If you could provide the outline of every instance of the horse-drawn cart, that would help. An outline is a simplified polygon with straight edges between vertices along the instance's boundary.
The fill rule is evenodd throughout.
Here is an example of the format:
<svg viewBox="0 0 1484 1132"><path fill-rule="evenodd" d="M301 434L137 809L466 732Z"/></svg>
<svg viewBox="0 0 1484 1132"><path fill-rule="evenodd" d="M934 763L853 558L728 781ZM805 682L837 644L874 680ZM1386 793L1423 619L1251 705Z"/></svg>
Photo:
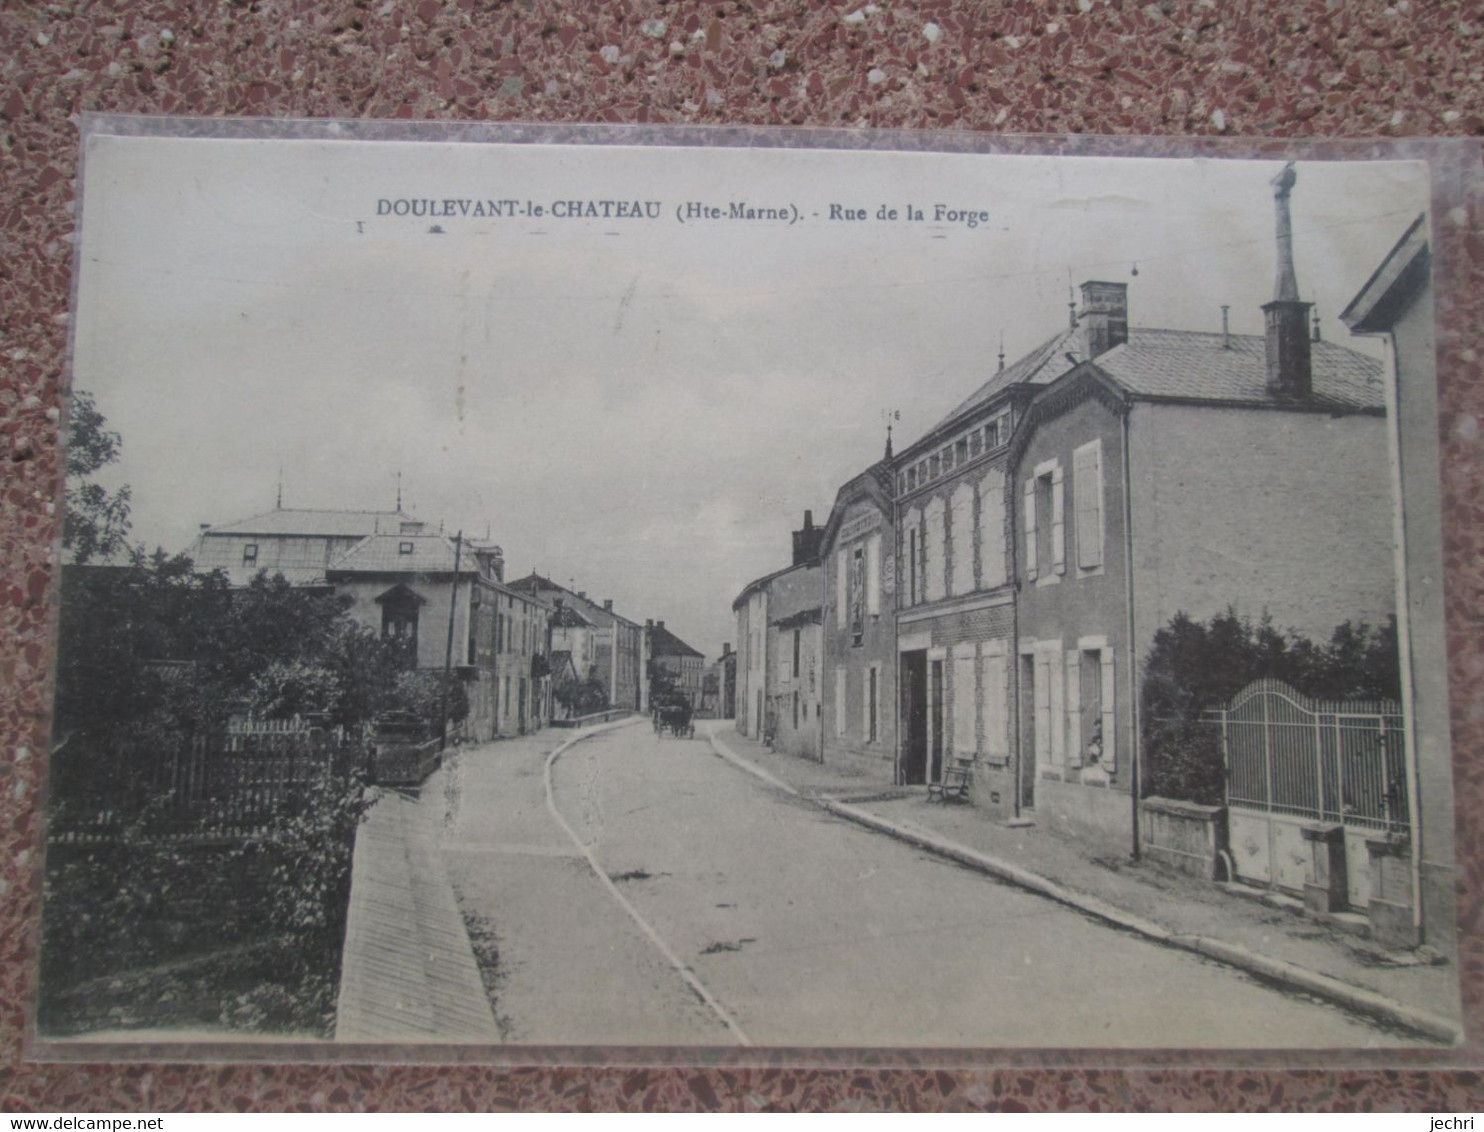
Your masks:
<svg viewBox="0 0 1484 1132"><path fill-rule="evenodd" d="M691 706L688 701L676 700L656 706L653 715L653 724L656 735L663 736L668 734L674 737L689 738L694 737L694 726Z"/></svg>

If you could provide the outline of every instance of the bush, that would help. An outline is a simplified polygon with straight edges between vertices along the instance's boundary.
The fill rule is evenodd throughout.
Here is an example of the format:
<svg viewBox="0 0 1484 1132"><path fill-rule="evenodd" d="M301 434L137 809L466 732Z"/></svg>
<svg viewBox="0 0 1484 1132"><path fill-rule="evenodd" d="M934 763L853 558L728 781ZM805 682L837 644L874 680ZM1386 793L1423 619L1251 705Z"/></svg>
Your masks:
<svg viewBox="0 0 1484 1132"><path fill-rule="evenodd" d="M579 681L568 681L558 686L553 693L555 699L566 711L570 717L578 717L602 711L608 707L607 690L600 680L593 679Z"/></svg>
<svg viewBox="0 0 1484 1132"><path fill-rule="evenodd" d="M160 835L158 813L145 811L110 844L53 846L47 860L43 919L41 1025L50 1032L96 1027L105 1008L78 1004L78 990L108 976L143 982L113 1006L125 1016L136 1015L163 991L178 1002L179 1018L153 1010L152 1021L164 1025L200 1022L200 1003L216 1000L207 1017L251 1029L314 1030L327 1037L333 1014L348 899L355 830L369 803L358 776L331 778L319 788L306 791L301 807L247 838L213 843ZM200 959L251 979L246 988L236 979L205 980L167 972ZM249 970L227 952L271 944L274 961Z"/></svg>
<svg viewBox="0 0 1484 1132"><path fill-rule="evenodd" d="M423 669L403 672L396 677L390 692L384 701L384 710L411 712L426 722L431 732L437 733L441 721L446 688L448 719L450 725L462 722L469 715L470 705L467 689L461 677L436 670Z"/></svg>

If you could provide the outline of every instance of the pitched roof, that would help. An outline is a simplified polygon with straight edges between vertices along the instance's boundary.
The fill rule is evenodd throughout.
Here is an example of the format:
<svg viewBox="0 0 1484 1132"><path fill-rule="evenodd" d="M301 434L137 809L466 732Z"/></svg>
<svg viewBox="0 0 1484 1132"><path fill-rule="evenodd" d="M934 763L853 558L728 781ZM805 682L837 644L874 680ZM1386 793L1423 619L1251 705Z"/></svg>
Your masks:
<svg viewBox="0 0 1484 1132"><path fill-rule="evenodd" d="M1390 328L1428 280L1428 268L1431 260L1427 213L1418 214L1339 317L1354 334L1374 334Z"/></svg>
<svg viewBox="0 0 1484 1132"><path fill-rule="evenodd" d="M528 594L539 595L544 592L553 592L563 595L564 606L577 610L592 625L604 627L620 622L633 628L638 629L638 624L610 609L606 609L587 598L533 571L529 574L506 584L510 587Z"/></svg>
<svg viewBox="0 0 1484 1132"><path fill-rule="evenodd" d="M1063 329L993 376L924 435L928 435L951 422L969 410L988 401L1005 388L1019 384L1048 384L1072 368L1075 363L1065 357L1069 351L1075 353L1080 347L1080 336L1075 329Z"/></svg>
<svg viewBox="0 0 1484 1132"><path fill-rule="evenodd" d="M1246 404L1282 404L1267 391L1266 340L1262 335L1230 335L1228 348L1221 333L1132 328L1128 341L1094 358L1096 366L1134 396ZM1346 347L1323 341L1311 343L1313 395L1303 403L1340 409L1385 409L1380 362Z"/></svg>
<svg viewBox="0 0 1484 1132"><path fill-rule="evenodd" d="M704 654L690 646L657 622L650 631L651 656L689 656L704 658Z"/></svg>
<svg viewBox="0 0 1484 1132"><path fill-rule="evenodd" d="M576 609L564 602L558 605L552 618L552 624L559 628L577 628L592 627L592 622Z"/></svg>
<svg viewBox="0 0 1484 1132"><path fill-rule="evenodd" d="M441 534L377 534L367 536L333 561L328 568L328 572L381 573L454 573L456 549L453 539ZM459 573L477 573L477 563L471 555L459 555Z"/></svg>
<svg viewBox="0 0 1484 1132"><path fill-rule="evenodd" d="M214 525L201 533L203 537L215 535L287 535L333 537L355 537L371 535L383 531L398 532L404 522L426 527L415 517L400 511L352 510L275 509L264 513L225 524Z"/></svg>
<svg viewBox="0 0 1484 1132"><path fill-rule="evenodd" d="M792 564L759 577L746 584L732 604L733 611L737 610L747 599L749 595L776 579L795 570L801 569L818 568L819 562L812 560L808 562Z"/></svg>

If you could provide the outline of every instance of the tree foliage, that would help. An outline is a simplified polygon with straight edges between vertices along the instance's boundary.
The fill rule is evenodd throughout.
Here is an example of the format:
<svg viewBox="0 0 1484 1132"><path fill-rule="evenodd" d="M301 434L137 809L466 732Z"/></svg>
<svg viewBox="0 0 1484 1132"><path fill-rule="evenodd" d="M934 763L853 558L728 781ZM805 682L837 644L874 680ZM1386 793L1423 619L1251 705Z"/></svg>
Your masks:
<svg viewBox="0 0 1484 1132"><path fill-rule="evenodd" d="M1220 707L1256 678L1280 679L1309 697L1324 700L1400 698L1400 668L1396 617L1380 627L1348 621L1337 627L1323 645L1299 634L1277 630L1267 616L1255 622L1230 609L1202 624L1180 612L1156 634L1143 668L1141 694L1141 724L1144 752L1143 793L1214 805L1225 801L1224 769L1215 728L1200 720L1204 710Z"/></svg>
<svg viewBox="0 0 1484 1132"><path fill-rule="evenodd" d="M121 435L109 429L91 394L76 390L72 396L66 464L67 478L63 524L62 544L74 563L84 564L96 560L108 560L126 549L130 528L131 491L127 484L110 491L90 477L117 460L122 446Z"/></svg>
<svg viewBox="0 0 1484 1132"><path fill-rule="evenodd" d="M576 717L603 711L608 705L606 686L598 679L591 677L584 680L567 680L553 688L553 695L557 703L562 706L570 717Z"/></svg>

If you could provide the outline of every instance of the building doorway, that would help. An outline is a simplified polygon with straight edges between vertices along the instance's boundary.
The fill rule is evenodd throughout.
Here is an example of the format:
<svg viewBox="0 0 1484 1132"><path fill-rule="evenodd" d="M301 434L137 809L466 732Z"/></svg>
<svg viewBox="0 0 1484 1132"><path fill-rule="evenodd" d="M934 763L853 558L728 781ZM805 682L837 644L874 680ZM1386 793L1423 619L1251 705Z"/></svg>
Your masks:
<svg viewBox="0 0 1484 1132"><path fill-rule="evenodd" d="M1037 771L1036 754L1036 719L1035 656L1027 654L1020 657L1020 668L1018 684L1018 715L1020 725L1018 790L1020 809L1033 809L1035 801L1035 783Z"/></svg>
<svg viewBox="0 0 1484 1132"><path fill-rule="evenodd" d="M920 650L901 653L901 718L905 721L900 758L899 779L905 785L918 785L926 783L928 737L927 718L927 672L926 651Z"/></svg>

